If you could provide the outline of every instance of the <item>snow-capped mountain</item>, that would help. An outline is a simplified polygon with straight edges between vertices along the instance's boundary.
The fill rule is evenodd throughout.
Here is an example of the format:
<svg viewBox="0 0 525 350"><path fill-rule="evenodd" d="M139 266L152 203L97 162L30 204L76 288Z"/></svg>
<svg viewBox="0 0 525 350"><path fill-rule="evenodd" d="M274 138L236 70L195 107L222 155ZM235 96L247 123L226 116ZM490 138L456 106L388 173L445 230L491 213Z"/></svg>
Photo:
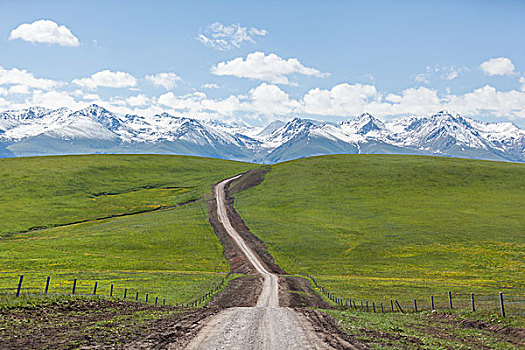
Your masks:
<svg viewBox="0 0 525 350"><path fill-rule="evenodd" d="M486 123L444 111L428 117L405 117L386 123L368 114L337 123L323 122L308 119L296 118L288 122L275 121L262 128L252 127L243 123L230 123L214 120L199 120L183 116L175 116L165 113L153 116L124 115L118 116L96 104L77 111L62 108L54 110L38 107L0 113L0 157L59 154L110 153L152 153L196 155L267 163L271 163L309 156L328 154L353 153L423 154L497 160L525 161L525 131L510 123Z"/></svg>

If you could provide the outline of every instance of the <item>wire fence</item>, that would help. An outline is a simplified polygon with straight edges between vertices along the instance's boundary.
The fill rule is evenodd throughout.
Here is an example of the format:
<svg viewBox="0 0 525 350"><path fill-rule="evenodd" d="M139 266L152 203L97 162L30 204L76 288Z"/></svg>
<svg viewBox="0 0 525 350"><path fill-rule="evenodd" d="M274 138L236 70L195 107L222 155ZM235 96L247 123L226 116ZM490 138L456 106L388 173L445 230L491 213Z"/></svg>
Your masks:
<svg viewBox="0 0 525 350"><path fill-rule="evenodd" d="M112 283L100 283L97 281L87 281L75 278L68 280L55 280L48 276L44 279L38 278L29 279L23 275L19 276L16 282L13 279L13 286L0 287L0 296L9 299L18 298L22 296L47 295L63 295L96 296L106 298L113 298L128 301L142 302L152 304L156 306L169 306L196 307L205 304L227 284L232 273L230 271L222 280L199 297L188 302L184 303L175 302L157 293L152 293L139 287L135 288L125 288Z"/></svg>
<svg viewBox="0 0 525 350"><path fill-rule="evenodd" d="M449 292L444 294L429 295L427 299L417 298L411 298L404 296L398 299L378 300L374 300L359 298L352 299L339 297L328 289L323 286L312 276L308 274L300 274L311 280L315 288L328 299L340 307L346 309L352 309L360 311L381 313L394 312L404 313L441 310L463 310L472 312L481 311L486 311L499 314L503 317L510 316L525 316L525 296L521 294L508 294L501 292L497 294L482 294Z"/></svg>

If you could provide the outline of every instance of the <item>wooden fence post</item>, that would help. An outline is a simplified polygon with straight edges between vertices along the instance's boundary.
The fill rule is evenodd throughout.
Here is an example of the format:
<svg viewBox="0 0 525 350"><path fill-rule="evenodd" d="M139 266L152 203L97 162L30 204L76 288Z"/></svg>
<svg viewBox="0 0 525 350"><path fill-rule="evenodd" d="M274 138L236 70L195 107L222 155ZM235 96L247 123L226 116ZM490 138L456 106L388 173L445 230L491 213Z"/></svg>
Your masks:
<svg viewBox="0 0 525 350"><path fill-rule="evenodd" d="M502 292L499 292L499 297L501 312L502 317L506 317L506 315L504 305L503 296Z"/></svg>
<svg viewBox="0 0 525 350"><path fill-rule="evenodd" d="M136 295L136 299L134 300L138 301L138 297L139 293L137 290Z"/></svg>
<svg viewBox="0 0 525 350"><path fill-rule="evenodd" d="M49 290L50 278L50 276L47 276L46 284L44 294L47 294Z"/></svg>
<svg viewBox="0 0 525 350"><path fill-rule="evenodd" d="M147 304L149 295L147 292L146 295L145 301Z"/></svg>
<svg viewBox="0 0 525 350"><path fill-rule="evenodd" d="M368 313L369 310L368 301L366 301L366 310Z"/></svg>
<svg viewBox="0 0 525 350"><path fill-rule="evenodd" d="M96 295L97 290L98 282L96 281L94 286L93 295Z"/></svg>
<svg viewBox="0 0 525 350"><path fill-rule="evenodd" d="M393 300L390 300L391 308L392 312L394 312Z"/></svg>
<svg viewBox="0 0 525 350"><path fill-rule="evenodd" d="M449 304L449 308L452 309L453 307L452 300L452 296L450 291L448 292Z"/></svg>
<svg viewBox="0 0 525 350"><path fill-rule="evenodd" d="M375 302L372 303L373 307L373 311L375 314L376 311Z"/></svg>
<svg viewBox="0 0 525 350"><path fill-rule="evenodd" d="M110 291L110 296L111 298L113 294L113 290L114 286L115 285L111 284Z"/></svg>
<svg viewBox="0 0 525 350"><path fill-rule="evenodd" d="M414 306L415 312L418 312L417 303L416 299L414 299Z"/></svg>
<svg viewBox="0 0 525 350"><path fill-rule="evenodd" d="M124 299L126 299L127 293L127 288L125 288L124 293Z"/></svg>
<svg viewBox="0 0 525 350"><path fill-rule="evenodd" d="M471 302L472 312L475 312L475 306L474 293L471 293Z"/></svg>
<svg viewBox="0 0 525 350"><path fill-rule="evenodd" d="M167 300L163 299L163 304L165 307L165 301Z"/></svg>
<svg viewBox="0 0 525 350"><path fill-rule="evenodd" d="M399 303L396 299L395 302L401 313L405 313L404 312Z"/></svg>
<svg viewBox="0 0 525 350"><path fill-rule="evenodd" d="M19 297L20 295L21 288L23 280L23 275L20 275L19 284L18 282L16 297Z"/></svg>
<svg viewBox="0 0 525 350"><path fill-rule="evenodd" d="M156 297L155 300L155 306L157 306L158 297Z"/></svg>
<svg viewBox="0 0 525 350"><path fill-rule="evenodd" d="M381 312L384 313L383 303L382 302L380 303L381 307Z"/></svg>
<svg viewBox="0 0 525 350"><path fill-rule="evenodd" d="M431 295L431 308L433 312L435 309L434 301L434 297L435 296Z"/></svg>
<svg viewBox="0 0 525 350"><path fill-rule="evenodd" d="M77 279L74 279L73 283L72 294L73 296L75 293L77 281Z"/></svg>

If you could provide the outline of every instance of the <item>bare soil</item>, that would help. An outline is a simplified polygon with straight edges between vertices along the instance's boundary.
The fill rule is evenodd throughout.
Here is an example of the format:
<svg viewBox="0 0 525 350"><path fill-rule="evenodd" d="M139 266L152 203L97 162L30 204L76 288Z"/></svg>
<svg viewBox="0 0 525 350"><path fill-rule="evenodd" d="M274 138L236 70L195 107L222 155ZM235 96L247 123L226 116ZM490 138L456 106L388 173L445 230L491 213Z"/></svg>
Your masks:
<svg viewBox="0 0 525 350"><path fill-rule="evenodd" d="M176 345L185 343L195 336L199 329L200 321L218 312L220 309L185 309L174 307L156 307L148 304L115 300L95 299L77 299L57 303L32 307L7 309L0 312L0 349L48 349L105 348L117 349L132 348L156 348L152 344L162 345L168 342ZM143 339L139 342L133 342L137 339Z"/></svg>

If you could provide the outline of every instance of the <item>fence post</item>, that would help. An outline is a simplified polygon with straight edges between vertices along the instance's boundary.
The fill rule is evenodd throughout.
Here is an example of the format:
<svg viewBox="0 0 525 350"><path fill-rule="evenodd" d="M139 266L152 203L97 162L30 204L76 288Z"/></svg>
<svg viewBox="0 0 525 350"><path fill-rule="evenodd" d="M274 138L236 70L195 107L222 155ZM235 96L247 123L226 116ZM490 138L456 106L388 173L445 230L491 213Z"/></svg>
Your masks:
<svg viewBox="0 0 525 350"><path fill-rule="evenodd" d="M396 299L395 302L401 313L405 313L404 312L399 303Z"/></svg>
<svg viewBox="0 0 525 350"><path fill-rule="evenodd" d="M44 294L47 294L49 290L50 276L47 276L46 285Z"/></svg>
<svg viewBox="0 0 525 350"><path fill-rule="evenodd" d="M73 296L75 293L77 281L77 279L74 279L73 283L72 294Z"/></svg>
<svg viewBox="0 0 525 350"><path fill-rule="evenodd" d="M369 310L368 301L366 301L366 310L368 313Z"/></svg>
<svg viewBox="0 0 525 350"><path fill-rule="evenodd" d="M474 293L471 293L471 301L472 311L475 312L475 306Z"/></svg>
<svg viewBox="0 0 525 350"><path fill-rule="evenodd" d="M136 299L134 300L138 301L138 297L139 293L137 290L136 295Z"/></svg>
<svg viewBox="0 0 525 350"><path fill-rule="evenodd" d="M417 303L416 299L414 299L414 306L415 312L418 312Z"/></svg>
<svg viewBox="0 0 525 350"><path fill-rule="evenodd" d="M373 307L373 312L375 313L376 312L375 303L375 302L372 303Z"/></svg>
<svg viewBox="0 0 525 350"><path fill-rule="evenodd" d="M155 300L155 306L157 306L158 297L156 297Z"/></svg>
<svg viewBox="0 0 525 350"><path fill-rule="evenodd" d="M394 312L393 300L390 300L391 308L392 312Z"/></svg>
<svg viewBox="0 0 525 350"><path fill-rule="evenodd" d="M147 303L148 302L148 298L149 294L147 292L146 295L145 302Z"/></svg>
<svg viewBox="0 0 525 350"><path fill-rule="evenodd" d="M452 296L450 291L448 292L449 304L449 308L452 309L453 307L452 300Z"/></svg>
<svg viewBox="0 0 525 350"><path fill-rule="evenodd" d="M503 296L502 292L499 292L499 298L501 310L501 313L502 317L506 317L506 315L504 305Z"/></svg>
<svg viewBox="0 0 525 350"><path fill-rule="evenodd" d="M165 301L167 300L163 299L163 306L165 306Z"/></svg>
<svg viewBox="0 0 525 350"><path fill-rule="evenodd" d="M357 307L354 300L353 302L353 306L356 311L357 309Z"/></svg>
<svg viewBox="0 0 525 350"><path fill-rule="evenodd" d="M20 277L17 289L16 297L19 297L20 295L21 288L23 280L23 275L20 275Z"/></svg>
<svg viewBox="0 0 525 350"><path fill-rule="evenodd" d="M381 312L384 313L383 303L382 302L380 303L381 307Z"/></svg>
<svg viewBox="0 0 525 350"><path fill-rule="evenodd" d="M126 299L127 293L127 288L125 288L124 293L124 299Z"/></svg>
<svg viewBox="0 0 525 350"><path fill-rule="evenodd" d="M97 290L98 282L96 281L94 286L93 295L96 295Z"/></svg>
<svg viewBox="0 0 525 350"><path fill-rule="evenodd" d="M113 290L114 286L115 285L111 284L110 291L110 296L111 298L113 294Z"/></svg>
<svg viewBox="0 0 525 350"><path fill-rule="evenodd" d="M431 295L431 308L433 312L435 309L434 301L434 297L435 296Z"/></svg>

